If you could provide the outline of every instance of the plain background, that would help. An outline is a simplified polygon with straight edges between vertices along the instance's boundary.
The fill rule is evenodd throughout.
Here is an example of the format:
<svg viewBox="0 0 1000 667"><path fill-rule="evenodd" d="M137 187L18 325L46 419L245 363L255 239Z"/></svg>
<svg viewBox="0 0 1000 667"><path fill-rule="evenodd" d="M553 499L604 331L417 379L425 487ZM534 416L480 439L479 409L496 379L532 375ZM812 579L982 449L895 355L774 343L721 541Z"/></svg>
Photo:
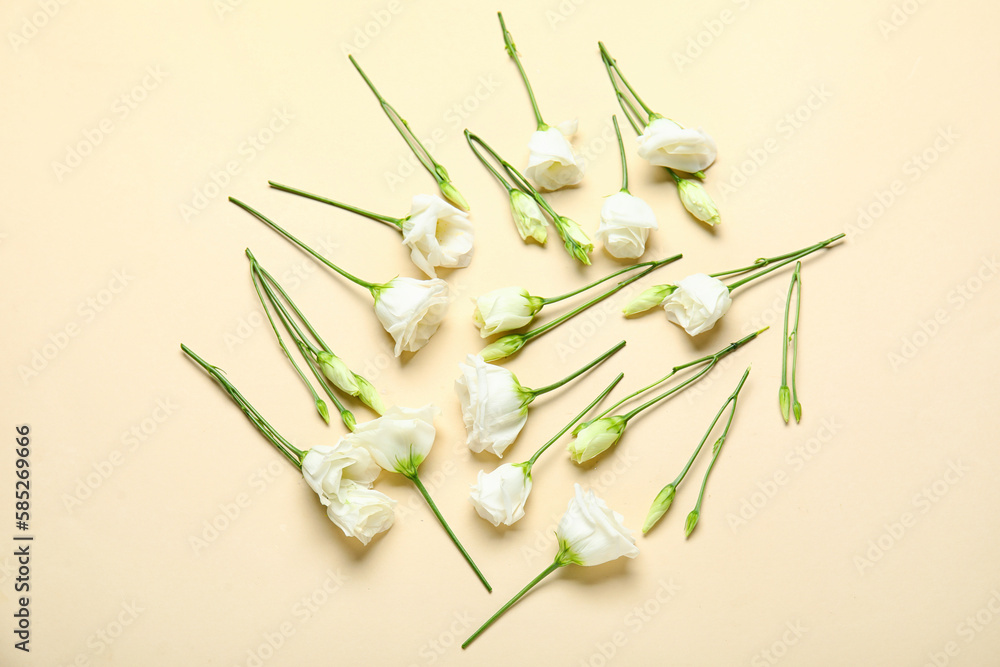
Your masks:
<svg viewBox="0 0 1000 667"><path fill-rule="evenodd" d="M32 428L32 652L13 650L14 545L0 549L1 663L15 665L446 665L541 664L566 665L987 665L1000 653L997 410L997 192L997 5L985 2L852 1L829 4L750 1L604 3L580 0L483 4L454 2L269 3L16 2L3 7L0 260L4 330L2 511L13 536L14 426ZM461 132L467 126L521 165L533 126L527 96L502 46L495 10L503 9L548 123L580 118L577 146L589 163L582 186L550 196L555 209L595 231L602 197L617 190L620 175L609 117L618 110L596 48L602 39L653 109L713 134L721 152L705 183L722 210L723 225L710 231L682 211L673 185L629 150L632 191L650 202L660 219L645 256L686 255L641 285L730 268L847 232L848 241L805 262L799 376L803 423L785 426L779 416L780 324L789 269L740 292L724 321L693 341L657 313L626 322L620 296L538 339L506 364L529 387L553 382L625 337L629 346L600 369L535 403L529 423L505 460L524 460L621 370L627 374L618 395L767 323L773 326L709 378L636 421L617 448L589 466L574 466L559 443L539 461L525 519L500 531L478 518L466 498L470 482L497 460L468 452L454 386L458 362L482 345L471 319L473 295L515 283L545 297L566 291L619 266L598 248L590 269L573 263L554 236L547 247L523 245L513 229L503 192L468 150ZM406 480L383 476L377 487L399 499L396 526L365 548L339 534L301 479L177 347L184 341L228 376L283 433L302 446L335 441L343 428L323 425L261 319L242 252L247 246L283 282L345 360L376 383L391 404L441 406L436 447L421 470L435 498L496 589L487 595ZM424 350L398 361L365 296L224 200L231 193L273 216L347 268L372 279L419 275L391 229L266 187L271 178L396 216L406 214L412 195L434 190L345 58L351 51L448 169L472 206L478 246L471 267L447 275L455 296L446 322ZM682 531L708 458L699 459L665 519L639 545L636 560L555 574L463 653L457 644L552 559L554 526L578 482L596 490L637 531L655 494L679 469L747 365L754 364L729 440L709 483L700 524L688 541Z"/></svg>

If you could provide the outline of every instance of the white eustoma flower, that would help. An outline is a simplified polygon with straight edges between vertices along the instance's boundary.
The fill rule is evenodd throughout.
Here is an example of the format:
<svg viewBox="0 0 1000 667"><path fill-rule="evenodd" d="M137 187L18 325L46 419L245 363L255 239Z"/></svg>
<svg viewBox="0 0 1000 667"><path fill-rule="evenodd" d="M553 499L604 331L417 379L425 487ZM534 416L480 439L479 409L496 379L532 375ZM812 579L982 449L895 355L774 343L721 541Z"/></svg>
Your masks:
<svg viewBox="0 0 1000 667"><path fill-rule="evenodd" d="M623 525L623 516L611 510L603 499L597 498L592 489L584 493L579 484L574 484L575 496L570 501L567 511L559 522L556 532L560 547L560 556L568 562L586 566L594 566L623 557L633 558L639 554L631 531Z"/></svg>
<svg viewBox="0 0 1000 667"><path fill-rule="evenodd" d="M663 305L668 319L682 327L689 335L694 336L711 329L721 317L725 315L732 303L729 288L718 279L704 274L692 274L679 282L676 289L664 300Z"/></svg>
<svg viewBox="0 0 1000 667"><path fill-rule="evenodd" d="M639 155L653 164L691 173L700 171L710 166L717 158L717 147L711 136L699 129L683 128L670 119L661 117L655 119L646 126L641 135L637 138Z"/></svg>
<svg viewBox="0 0 1000 667"><path fill-rule="evenodd" d="M591 459L607 450L619 440L626 426L625 420L620 416L613 416L596 419L580 430L570 442L568 448L572 459L577 463L581 463Z"/></svg>
<svg viewBox="0 0 1000 667"><path fill-rule="evenodd" d="M366 449L354 445L346 438L342 438L334 445L317 445L308 450L302 462L302 473L306 483L323 499L336 495L345 479L364 484L371 484L382 470Z"/></svg>
<svg viewBox="0 0 1000 667"><path fill-rule="evenodd" d="M473 228L466 213L434 195L419 194L413 197L410 214L400 222L403 235L403 243L411 249L411 259L415 265L432 278L436 277L435 267L461 268L469 265L473 252Z"/></svg>
<svg viewBox="0 0 1000 667"><path fill-rule="evenodd" d="M389 408L382 417L367 422L359 423L353 432L343 437L353 445L366 449L381 468L409 476L415 475L418 467L430 452L436 433L432 420L440 412L436 406L430 404L421 408L415 409L396 406Z"/></svg>
<svg viewBox="0 0 1000 667"><path fill-rule="evenodd" d="M525 174L537 188L548 190L556 190L569 185L575 185L582 180L584 173L583 161L576 155L568 137L576 133L577 121L567 121L557 126L535 131L529 141L529 159Z"/></svg>
<svg viewBox="0 0 1000 667"><path fill-rule="evenodd" d="M507 525L512 525L524 516L524 506L532 487L530 469L522 464L504 464L489 473L479 471L476 484L471 487L470 499L479 515L497 527L501 522Z"/></svg>
<svg viewBox="0 0 1000 667"><path fill-rule="evenodd" d="M617 258L639 258L645 251L645 246L650 230L658 229L656 218L652 209L645 201L626 192L621 191L606 198L601 210L601 223L595 236L604 246L608 253Z"/></svg>
<svg viewBox="0 0 1000 667"><path fill-rule="evenodd" d="M518 287L508 287L495 290L475 298L476 307L473 315L476 326L480 328L481 337L486 338L492 335L517 329L529 324L544 304L541 298L531 296L526 290Z"/></svg>
<svg viewBox="0 0 1000 667"><path fill-rule="evenodd" d="M528 406L534 397L533 393L524 389L514 374L504 368L488 363L477 355L469 354L464 364L460 363L461 376L456 380L455 388L461 402L463 418L467 432L467 444L473 452L490 451L500 458L508 446L516 439L527 420Z"/></svg>
<svg viewBox="0 0 1000 667"><path fill-rule="evenodd" d="M547 239L547 223L540 208L534 198L519 189L511 189L510 194L510 201L512 213L518 233L525 242L529 237L534 238L539 244L544 244Z"/></svg>
<svg viewBox="0 0 1000 667"><path fill-rule="evenodd" d="M679 195L683 205L695 218L714 226L721 221L719 211L711 197L700 182L681 178L678 182Z"/></svg>
<svg viewBox="0 0 1000 667"><path fill-rule="evenodd" d="M342 530L346 536L358 539L362 544L367 545L376 534L386 531L393 525L395 500L381 492L350 480L344 480L337 494L332 496L325 502L329 519Z"/></svg>
<svg viewBox="0 0 1000 667"><path fill-rule="evenodd" d="M375 294L375 309L376 315L382 325L395 341L395 356L399 357L402 351L415 352L425 345L439 327L447 311L448 305L448 284L441 279L421 280L404 277L398 277L378 288Z"/></svg>

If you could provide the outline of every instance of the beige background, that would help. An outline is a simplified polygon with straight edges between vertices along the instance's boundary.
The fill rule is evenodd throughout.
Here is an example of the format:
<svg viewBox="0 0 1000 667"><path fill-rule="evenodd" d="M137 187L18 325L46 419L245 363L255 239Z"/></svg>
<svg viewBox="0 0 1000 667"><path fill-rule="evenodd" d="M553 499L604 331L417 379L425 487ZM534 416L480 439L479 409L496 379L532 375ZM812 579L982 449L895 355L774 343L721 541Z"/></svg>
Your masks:
<svg viewBox="0 0 1000 667"><path fill-rule="evenodd" d="M996 429L997 312L997 6L993 3L719 1L696 3L505 2L496 7L462 2L269 3L17 2L0 9L3 163L0 259L4 329L2 513L13 535L13 429L19 423L32 427L32 653L13 651L13 545L0 548L1 663L13 665L495 665L990 665L1000 656L1000 590ZM623 338L630 344L614 360L571 387L540 400L508 459L525 459L621 369L632 388L765 322L780 325L744 349L716 375L634 423L617 450L581 470L556 446L538 465L526 519L498 532L475 515L465 496L477 470L496 461L468 453L453 384L459 360L480 347L468 297L512 283L543 295L558 294L617 266L599 250L590 269L575 266L558 245L524 246L514 233L502 192L470 153L460 133L467 125L519 164L533 124L525 93L503 49L494 11L503 8L549 123L580 117L579 147L591 164L581 188L551 196L555 208L595 231L601 197L618 189L619 169L608 122L617 108L595 47L602 38L652 107L715 135L721 154L706 183L722 209L723 226L708 232L682 211L673 186L631 154L633 191L653 204L661 223L646 256L686 255L647 284L728 268L848 231L848 242L805 263L800 357L801 425L783 426L776 403L786 271L743 291L723 323L693 342L658 313L632 322L619 319L620 297L537 340L508 364L528 387L550 383ZM422 469L443 511L496 588L486 595L411 487L387 477L378 486L400 500L395 528L365 549L338 533L300 478L177 347L183 341L221 368L283 433L300 444L330 442L343 430L322 424L260 319L242 250L248 246L288 287L341 354L398 405L442 405L436 448ZM352 51L448 168L473 207L478 247L472 266L447 276L456 296L446 323L425 349L400 364L365 297L224 200L232 193L281 221L348 268L373 279L419 275L390 229L265 187L271 178L399 216L434 183L422 171L392 179L409 154L345 58ZM747 363L754 367L726 450L713 474L697 532L685 542L682 527L707 460L699 460L662 525L639 541L638 559L554 575L463 654L460 640L550 561L553 528L577 482L594 488L637 530L656 491L675 474Z"/></svg>

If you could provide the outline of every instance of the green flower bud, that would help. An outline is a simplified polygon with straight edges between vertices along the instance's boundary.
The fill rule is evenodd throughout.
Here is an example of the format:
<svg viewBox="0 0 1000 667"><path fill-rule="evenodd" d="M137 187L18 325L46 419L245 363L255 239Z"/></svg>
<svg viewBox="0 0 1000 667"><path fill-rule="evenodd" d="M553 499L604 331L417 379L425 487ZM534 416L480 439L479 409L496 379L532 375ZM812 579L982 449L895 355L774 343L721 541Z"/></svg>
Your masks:
<svg viewBox="0 0 1000 667"><path fill-rule="evenodd" d="M642 528L644 534L650 530L668 510L674 499L675 493L675 486L672 484L668 484L659 493L654 500Z"/></svg>
<svg viewBox="0 0 1000 667"><path fill-rule="evenodd" d="M359 388L358 398L367 406L380 415L384 414L386 407L380 395L373 385L366 379L359 375L354 374L354 378Z"/></svg>
<svg viewBox="0 0 1000 667"><path fill-rule="evenodd" d="M359 388L354 375L342 360L338 357L327 351L322 351L317 356L317 360L324 376L337 388L351 396L355 396L359 393Z"/></svg>
<svg viewBox="0 0 1000 667"><path fill-rule="evenodd" d="M801 403L796 400L792 407L793 407L793 412L797 423L801 421L802 407Z"/></svg>
<svg viewBox="0 0 1000 667"><path fill-rule="evenodd" d="M526 343L526 339L522 335L512 334L511 335L503 336L481 350L479 356L485 361L489 362L505 358L518 351Z"/></svg>
<svg viewBox="0 0 1000 667"><path fill-rule="evenodd" d="M685 537L689 537L693 531L698 521L699 517L699 512L696 510L689 513L686 520L685 525Z"/></svg>
<svg viewBox="0 0 1000 667"><path fill-rule="evenodd" d="M790 415L790 409L791 395L789 387L786 385L782 385L779 389L779 404L782 416L785 422L788 423Z"/></svg>
<svg viewBox="0 0 1000 667"><path fill-rule="evenodd" d="M627 304L623 310L624 316L631 316L661 305L665 299L677 289L677 286L668 284L654 286L645 290Z"/></svg>
<svg viewBox="0 0 1000 667"><path fill-rule="evenodd" d="M444 197L461 210L468 212L470 208L467 202L450 180L445 180L439 183L439 188Z"/></svg>
<svg viewBox="0 0 1000 667"><path fill-rule="evenodd" d="M581 463L591 459L607 450L619 440L626 426L626 421L621 415L597 419L580 431L570 443L568 447L571 457L576 463Z"/></svg>
<svg viewBox="0 0 1000 667"><path fill-rule="evenodd" d="M700 182L682 178L677 184L683 206L696 218L713 226L720 223L720 214L711 197Z"/></svg>
<svg viewBox="0 0 1000 667"><path fill-rule="evenodd" d="M316 405L317 409L326 424L330 424L330 419L329 412L328 408L325 402L321 399L316 399Z"/></svg>
<svg viewBox="0 0 1000 667"><path fill-rule="evenodd" d="M355 429L357 423L353 413L345 409L341 414L341 418L348 430L353 432Z"/></svg>
<svg viewBox="0 0 1000 667"><path fill-rule="evenodd" d="M579 224L572 220L560 215L558 226L561 228L565 246L568 252L579 261L587 266L591 264L589 255L593 250L593 245L590 239Z"/></svg>

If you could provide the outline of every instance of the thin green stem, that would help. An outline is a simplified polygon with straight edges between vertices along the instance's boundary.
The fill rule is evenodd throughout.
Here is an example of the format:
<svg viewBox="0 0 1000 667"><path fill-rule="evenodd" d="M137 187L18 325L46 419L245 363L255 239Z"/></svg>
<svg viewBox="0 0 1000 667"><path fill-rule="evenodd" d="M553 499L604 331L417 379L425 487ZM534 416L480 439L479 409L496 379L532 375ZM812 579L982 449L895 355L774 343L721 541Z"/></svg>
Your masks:
<svg viewBox="0 0 1000 667"><path fill-rule="evenodd" d="M845 236L845 234L841 233L831 238L799 251L795 253L791 253L784 256L779 256L782 260L771 265L772 260L763 264L768 267L742 279L728 285L730 292L745 284L777 269L791 262L802 258L829 245Z"/></svg>
<svg viewBox="0 0 1000 667"><path fill-rule="evenodd" d="M536 329L521 334L526 341L545 332L561 324L634 282L644 277L659 267L682 258L682 254L678 254L672 257L650 263L649 267L640 273L620 282L616 286L585 303L574 310Z"/></svg>
<svg viewBox="0 0 1000 667"><path fill-rule="evenodd" d="M529 473L531 468L543 452L545 451L553 444L575 424L608 395L620 381L624 377L624 373L619 373L617 377L592 401L582 410L554 436L537 450L526 463Z"/></svg>
<svg viewBox="0 0 1000 667"><path fill-rule="evenodd" d="M530 391L536 396L543 394L556 389L562 386L598 365L620 350L626 345L626 341L623 340L584 366L558 381L549 385L536 389Z"/></svg>
<svg viewBox="0 0 1000 667"><path fill-rule="evenodd" d="M300 348L306 360L307 364L326 394L335 405L346 428L350 431L354 430L356 423L353 413L349 411L337 397L318 365L318 361L306 354L306 351L300 343Z"/></svg>
<svg viewBox="0 0 1000 667"><path fill-rule="evenodd" d="M292 242L310 254L319 261L354 283L367 289L373 292L377 291L381 285L363 280L349 273L343 269L337 266L271 220L248 205L233 197L229 197L229 201L242 208L253 215Z"/></svg>
<svg viewBox="0 0 1000 667"><path fill-rule="evenodd" d="M509 194L516 188L510 184L506 178L496 170L482 154L477 149L474 142L478 143L489 150L492 157L502 163L503 162L495 152L489 147L477 136L466 129L464 133L470 148L483 165L492 173Z"/></svg>
<svg viewBox="0 0 1000 667"><path fill-rule="evenodd" d="M415 469L412 474L404 473L415 485L437 518L472 569L488 591L493 591L491 586L479 569L444 518L418 476Z"/></svg>
<svg viewBox="0 0 1000 667"><path fill-rule="evenodd" d="M397 228L401 228L403 220L402 219L376 213L321 196L288 186L277 183L273 181L268 181L268 184L273 188L320 202L369 218L376 221L387 223Z"/></svg>
<svg viewBox="0 0 1000 667"><path fill-rule="evenodd" d="M538 204L554 221L562 216L555 212L544 198L513 165L504 159L488 144L477 135L466 129L465 134L470 146L475 142L485 149L496 162L501 165L516 187L534 199Z"/></svg>
<svg viewBox="0 0 1000 667"><path fill-rule="evenodd" d="M505 49L510 57L514 60L528 93L538 129L543 130L547 128L541 116L533 90L521 62L511 35L507 29L501 12L497 12L503 35Z"/></svg>
<svg viewBox="0 0 1000 667"><path fill-rule="evenodd" d="M796 379L797 361L798 341L799 337L798 333L799 325L802 287L801 280L801 262L797 262L793 276L793 283L796 287L796 305L794 325L791 335L792 351L791 392L793 408L797 423L800 419L801 413L801 405L798 400L797 395ZM786 328L787 326L787 303L786 305ZM790 298L791 292L788 293Z"/></svg>
<svg viewBox="0 0 1000 667"><path fill-rule="evenodd" d="M379 102L383 110L414 154L424 167L436 180L440 184L445 180L442 175L440 166L412 131L408 123L380 93L351 54L348 58L362 77Z"/></svg>
<svg viewBox="0 0 1000 667"><path fill-rule="evenodd" d="M561 295L549 298L542 298L542 304L545 305L553 304L571 297L588 290L619 275L629 272L638 268L652 266L656 261L649 261L631 265L609 274L594 282Z"/></svg>
<svg viewBox="0 0 1000 667"><path fill-rule="evenodd" d="M566 564L554 561L528 584L515 595L495 613L478 629L461 645L463 650L470 644L511 607L525 595L528 591L553 572Z"/></svg>
<svg viewBox="0 0 1000 667"><path fill-rule="evenodd" d="M616 74L622 83L635 100L651 120L657 114L648 107L623 75L616 61L611 55L603 43L599 41L599 46L602 59L608 69L609 76L617 94L620 99L624 96L617 84L611 70Z"/></svg>
<svg viewBox="0 0 1000 667"><path fill-rule="evenodd" d="M267 421L223 374L220 368L209 364L185 345L181 344L182 351L206 371L226 392L258 430L291 462L300 469L306 452L298 449L286 439Z"/></svg>
<svg viewBox="0 0 1000 667"><path fill-rule="evenodd" d="M786 300L783 325L783 333L782 346L783 352L782 357L781 386L787 385L787 363L789 336L789 320L791 300L798 276L798 269L802 264L799 262L789 284Z"/></svg>
<svg viewBox="0 0 1000 667"><path fill-rule="evenodd" d="M724 443L732 424L736 411L739 395L750 372L749 366L744 373L737 387L727 400L723 406L723 410L731 404L731 409L727 423L722 434L719 439L720 443L715 449L712 457L703 479L694 511L696 513L700 513L701 508L706 487L709 476L722 450ZM716 422L723 411L720 411L716 418Z"/></svg>
<svg viewBox="0 0 1000 667"><path fill-rule="evenodd" d="M620 192L629 193L628 186L628 172L625 148L616 115L613 115L613 123L616 134L620 155L622 174L622 182Z"/></svg>
<svg viewBox="0 0 1000 667"><path fill-rule="evenodd" d="M681 483L712 432L727 407L730 405L731 397L719 409L698 445L684 467L671 484L676 488ZM732 417L732 413L730 416L730 424ZM728 432L728 424L726 429Z"/></svg>
<svg viewBox="0 0 1000 667"><path fill-rule="evenodd" d="M291 298L286 291L274 277L265 269L260 264L255 262L256 267L258 271L266 280L271 286L278 290L283 299L292 308L296 315L303 323L322 349L328 351L331 349L321 336ZM316 348L310 345L310 348L317 352ZM278 299L274 299L276 303Z"/></svg>

